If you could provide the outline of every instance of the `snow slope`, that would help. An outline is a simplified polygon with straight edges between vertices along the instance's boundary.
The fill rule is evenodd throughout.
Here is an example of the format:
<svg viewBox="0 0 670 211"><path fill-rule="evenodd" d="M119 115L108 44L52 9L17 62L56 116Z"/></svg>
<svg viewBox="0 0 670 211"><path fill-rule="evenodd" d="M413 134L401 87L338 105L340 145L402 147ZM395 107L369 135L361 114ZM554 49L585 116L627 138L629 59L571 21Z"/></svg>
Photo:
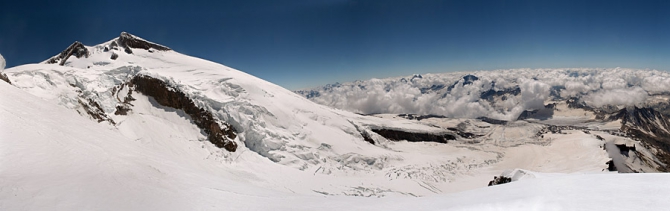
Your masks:
<svg viewBox="0 0 670 211"><path fill-rule="evenodd" d="M548 127L540 123L521 121L505 125L497 125L475 120L434 119L427 121L416 121L393 117L365 116L316 104L288 90L229 67L167 50L134 48L130 51L119 46L117 38L95 46L71 45L77 49L63 51L77 56L52 58L40 64L28 64L3 71L18 89L1 82L2 94L2 176L0 208L13 209L120 209L175 209L275 209L286 210L342 209L385 208L430 202L423 209L442 209L457 204L464 205L482 201L454 201L455 195L444 194L485 187L490 179L506 170L520 168L543 172L580 173L600 172L607 168L608 153L600 147L606 142L580 130L567 130L563 133L539 135ZM181 110L161 105L157 99L136 90L129 81L138 76L155 78L167 84L169 89L183 93L200 108L212 114L216 120L230 124L236 132L237 151L220 149L206 140L206 131L196 126L195 119ZM451 134L456 138L447 143L417 142L390 140L376 133L375 129L396 130L418 134ZM483 135L476 139L465 138L448 129L449 125L466 123ZM118 114L119 106L128 104L128 114ZM502 208L517 205L497 202ZM411 196L431 196L417 200ZM345 196L362 196L371 198L354 198ZM135 100L126 102L128 95Z"/></svg>
<svg viewBox="0 0 670 211"><path fill-rule="evenodd" d="M517 182L454 194L429 196L420 198L406 197L368 198L332 196L318 196L281 192L252 185L254 177L266 173L248 166L228 165L203 159L196 163L163 152L138 141L127 138L117 130L88 120L72 111L42 100L4 83L0 83L0 93L5 100L0 101L0 124L2 131L0 146L0 209L7 210L242 210L405 210L409 209L418 210L629 210L643 208L658 210L666 209L670 204L663 196L670 194L670 177L664 174L542 174L525 171L527 175ZM275 165L264 169L271 171L282 166Z"/></svg>
<svg viewBox="0 0 670 211"><path fill-rule="evenodd" d="M244 166L257 160L270 161L300 170L296 174L310 174L310 181L280 177L266 177L258 185L272 188L312 194L369 196L408 195L420 196L465 190L484 186L492 177L509 168L522 168L539 171L560 172L596 172L604 170L609 158L596 139L587 135L577 135L584 144L574 144L575 150L566 150L562 144L572 144L574 138L552 140L544 139L538 141L535 134L545 126L534 124L494 128L484 143L474 144L458 139L446 144L397 142L388 140L370 130L377 128L392 128L421 133L452 133L447 130L430 124L402 119L389 119L359 115L316 104L290 91L237 70L215 63L181 54L177 52L134 48L130 54L120 47L113 47L119 42L118 38L95 46L87 47L76 43L71 46L81 46L89 53L59 61L63 66L48 63L23 65L5 71L15 86L48 101L77 111L83 115L88 113L87 107L100 107L102 115L111 122L108 127L117 129L126 137L167 154L187 160L203 159L202 155L187 156L193 148L206 148L207 154L204 159ZM213 113L216 118L232 125L239 134L234 140L240 149L232 153L218 148L206 142L202 131L190 124L193 120L181 111L159 105L149 97L133 90L127 82L137 76L147 76L159 79L189 97L200 107ZM117 106L123 103L127 93L133 96L132 109L128 115L117 115ZM548 163L530 163L516 164L505 160L518 160L531 156ZM279 187L272 182L277 178L284 180L293 185ZM366 142L362 134L369 134L375 145ZM554 153L536 153L547 150ZM513 148L525 144L529 146Z"/></svg>

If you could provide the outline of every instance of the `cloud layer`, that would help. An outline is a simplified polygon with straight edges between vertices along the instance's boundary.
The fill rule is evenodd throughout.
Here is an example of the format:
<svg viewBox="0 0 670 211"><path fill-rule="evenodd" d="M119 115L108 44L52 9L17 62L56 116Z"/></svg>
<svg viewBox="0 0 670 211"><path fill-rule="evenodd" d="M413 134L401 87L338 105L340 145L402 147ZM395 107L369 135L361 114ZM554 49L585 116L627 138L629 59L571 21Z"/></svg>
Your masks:
<svg viewBox="0 0 670 211"><path fill-rule="evenodd" d="M543 108L549 100L562 100L576 97L591 107L616 106L629 106L643 104L650 94L670 92L670 73L653 70L637 70L617 68L613 69L523 69L429 74L395 78L377 79L330 85L309 90L297 91L306 96L309 92L318 94L308 96L312 101L333 107L360 113L402 113L442 115L457 118L466 118L487 117L501 119L514 119L523 111ZM479 80L464 80L465 75L475 75Z"/></svg>

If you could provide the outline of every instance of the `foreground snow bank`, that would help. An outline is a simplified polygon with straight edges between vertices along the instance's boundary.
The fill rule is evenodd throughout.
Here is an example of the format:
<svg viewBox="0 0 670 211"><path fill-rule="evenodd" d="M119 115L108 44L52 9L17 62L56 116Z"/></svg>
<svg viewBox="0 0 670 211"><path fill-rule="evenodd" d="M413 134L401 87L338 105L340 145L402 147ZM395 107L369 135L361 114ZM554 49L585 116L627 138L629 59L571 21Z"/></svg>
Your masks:
<svg viewBox="0 0 670 211"><path fill-rule="evenodd" d="M444 196L434 196L394 203L393 209L403 210L437 210L441 209L448 210L638 210L642 208L653 210L664 210L670 206L670 202L665 200L666 194L670 193L670 175L653 173L647 174L616 174L612 173L594 174L548 174L532 173L537 178L526 178L515 182Z"/></svg>

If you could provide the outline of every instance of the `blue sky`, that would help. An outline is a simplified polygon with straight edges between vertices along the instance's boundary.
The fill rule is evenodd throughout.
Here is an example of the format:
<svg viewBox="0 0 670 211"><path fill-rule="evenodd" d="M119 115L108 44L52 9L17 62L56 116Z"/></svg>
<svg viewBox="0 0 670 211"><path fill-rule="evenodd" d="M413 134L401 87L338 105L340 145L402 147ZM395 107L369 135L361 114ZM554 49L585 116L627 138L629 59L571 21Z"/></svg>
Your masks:
<svg viewBox="0 0 670 211"><path fill-rule="evenodd" d="M670 71L670 1L559 1L541 0L519 1L399 1L391 0L369 1L318 0L300 1L251 0L247 1L77 1L0 1L0 53L6 58L8 67L42 61L58 53L77 39L87 45L94 45L111 39L126 31L152 41L166 45L180 52L227 65L291 89L305 88L336 82L424 73L512 68L610 67L646 68Z"/></svg>

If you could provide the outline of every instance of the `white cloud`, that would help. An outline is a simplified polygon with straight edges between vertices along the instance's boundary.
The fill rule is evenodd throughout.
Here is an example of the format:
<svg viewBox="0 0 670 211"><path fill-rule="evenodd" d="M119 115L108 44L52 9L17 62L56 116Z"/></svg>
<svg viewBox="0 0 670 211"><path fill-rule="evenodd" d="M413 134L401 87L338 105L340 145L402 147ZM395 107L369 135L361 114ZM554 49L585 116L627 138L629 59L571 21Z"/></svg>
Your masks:
<svg viewBox="0 0 670 211"><path fill-rule="evenodd" d="M523 109L540 109L544 108L544 104L545 100L549 97L550 93L550 88L551 88L548 84L541 82L533 80L526 80L520 84L521 92L521 101L524 105Z"/></svg>
<svg viewBox="0 0 670 211"><path fill-rule="evenodd" d="M647 99L648 95L646 91L639 87L634 87L632 88L624 89L604 90L600 90L596 92L587 95L583 97L585 103L590 106L599 107L610 105L615 106L619 105L624 106L630 106L637 105L643 102Z"/></svg>
<svg viewBox="0 0 670 211"><path fill-rule="evenodd" d="M318 103L346 110L362 113L395 113L434 114L455 117L473 118L483 116L495 118L513 119L524 110L541 109L550 97L552 87L561 87L560 98L581 97L588 105L597 107L609 105L636 105L645 101L649 93L670 92L670 76L667 72L616 68L617 69L580 69L524 69L426 74L421 79L409 80L412 76L400 78L375 79L345 83L331 89L316 89L322 95L311 99ZM499 96L493 103L479 97L482 93L491 89L495 91L512 90L520 87L521 93L517 96L508 94L503 98ZM463 76L469 74L476 75L480 79L468 85L463 84ZM457 84L448 92L448 87Z"/></svg>

